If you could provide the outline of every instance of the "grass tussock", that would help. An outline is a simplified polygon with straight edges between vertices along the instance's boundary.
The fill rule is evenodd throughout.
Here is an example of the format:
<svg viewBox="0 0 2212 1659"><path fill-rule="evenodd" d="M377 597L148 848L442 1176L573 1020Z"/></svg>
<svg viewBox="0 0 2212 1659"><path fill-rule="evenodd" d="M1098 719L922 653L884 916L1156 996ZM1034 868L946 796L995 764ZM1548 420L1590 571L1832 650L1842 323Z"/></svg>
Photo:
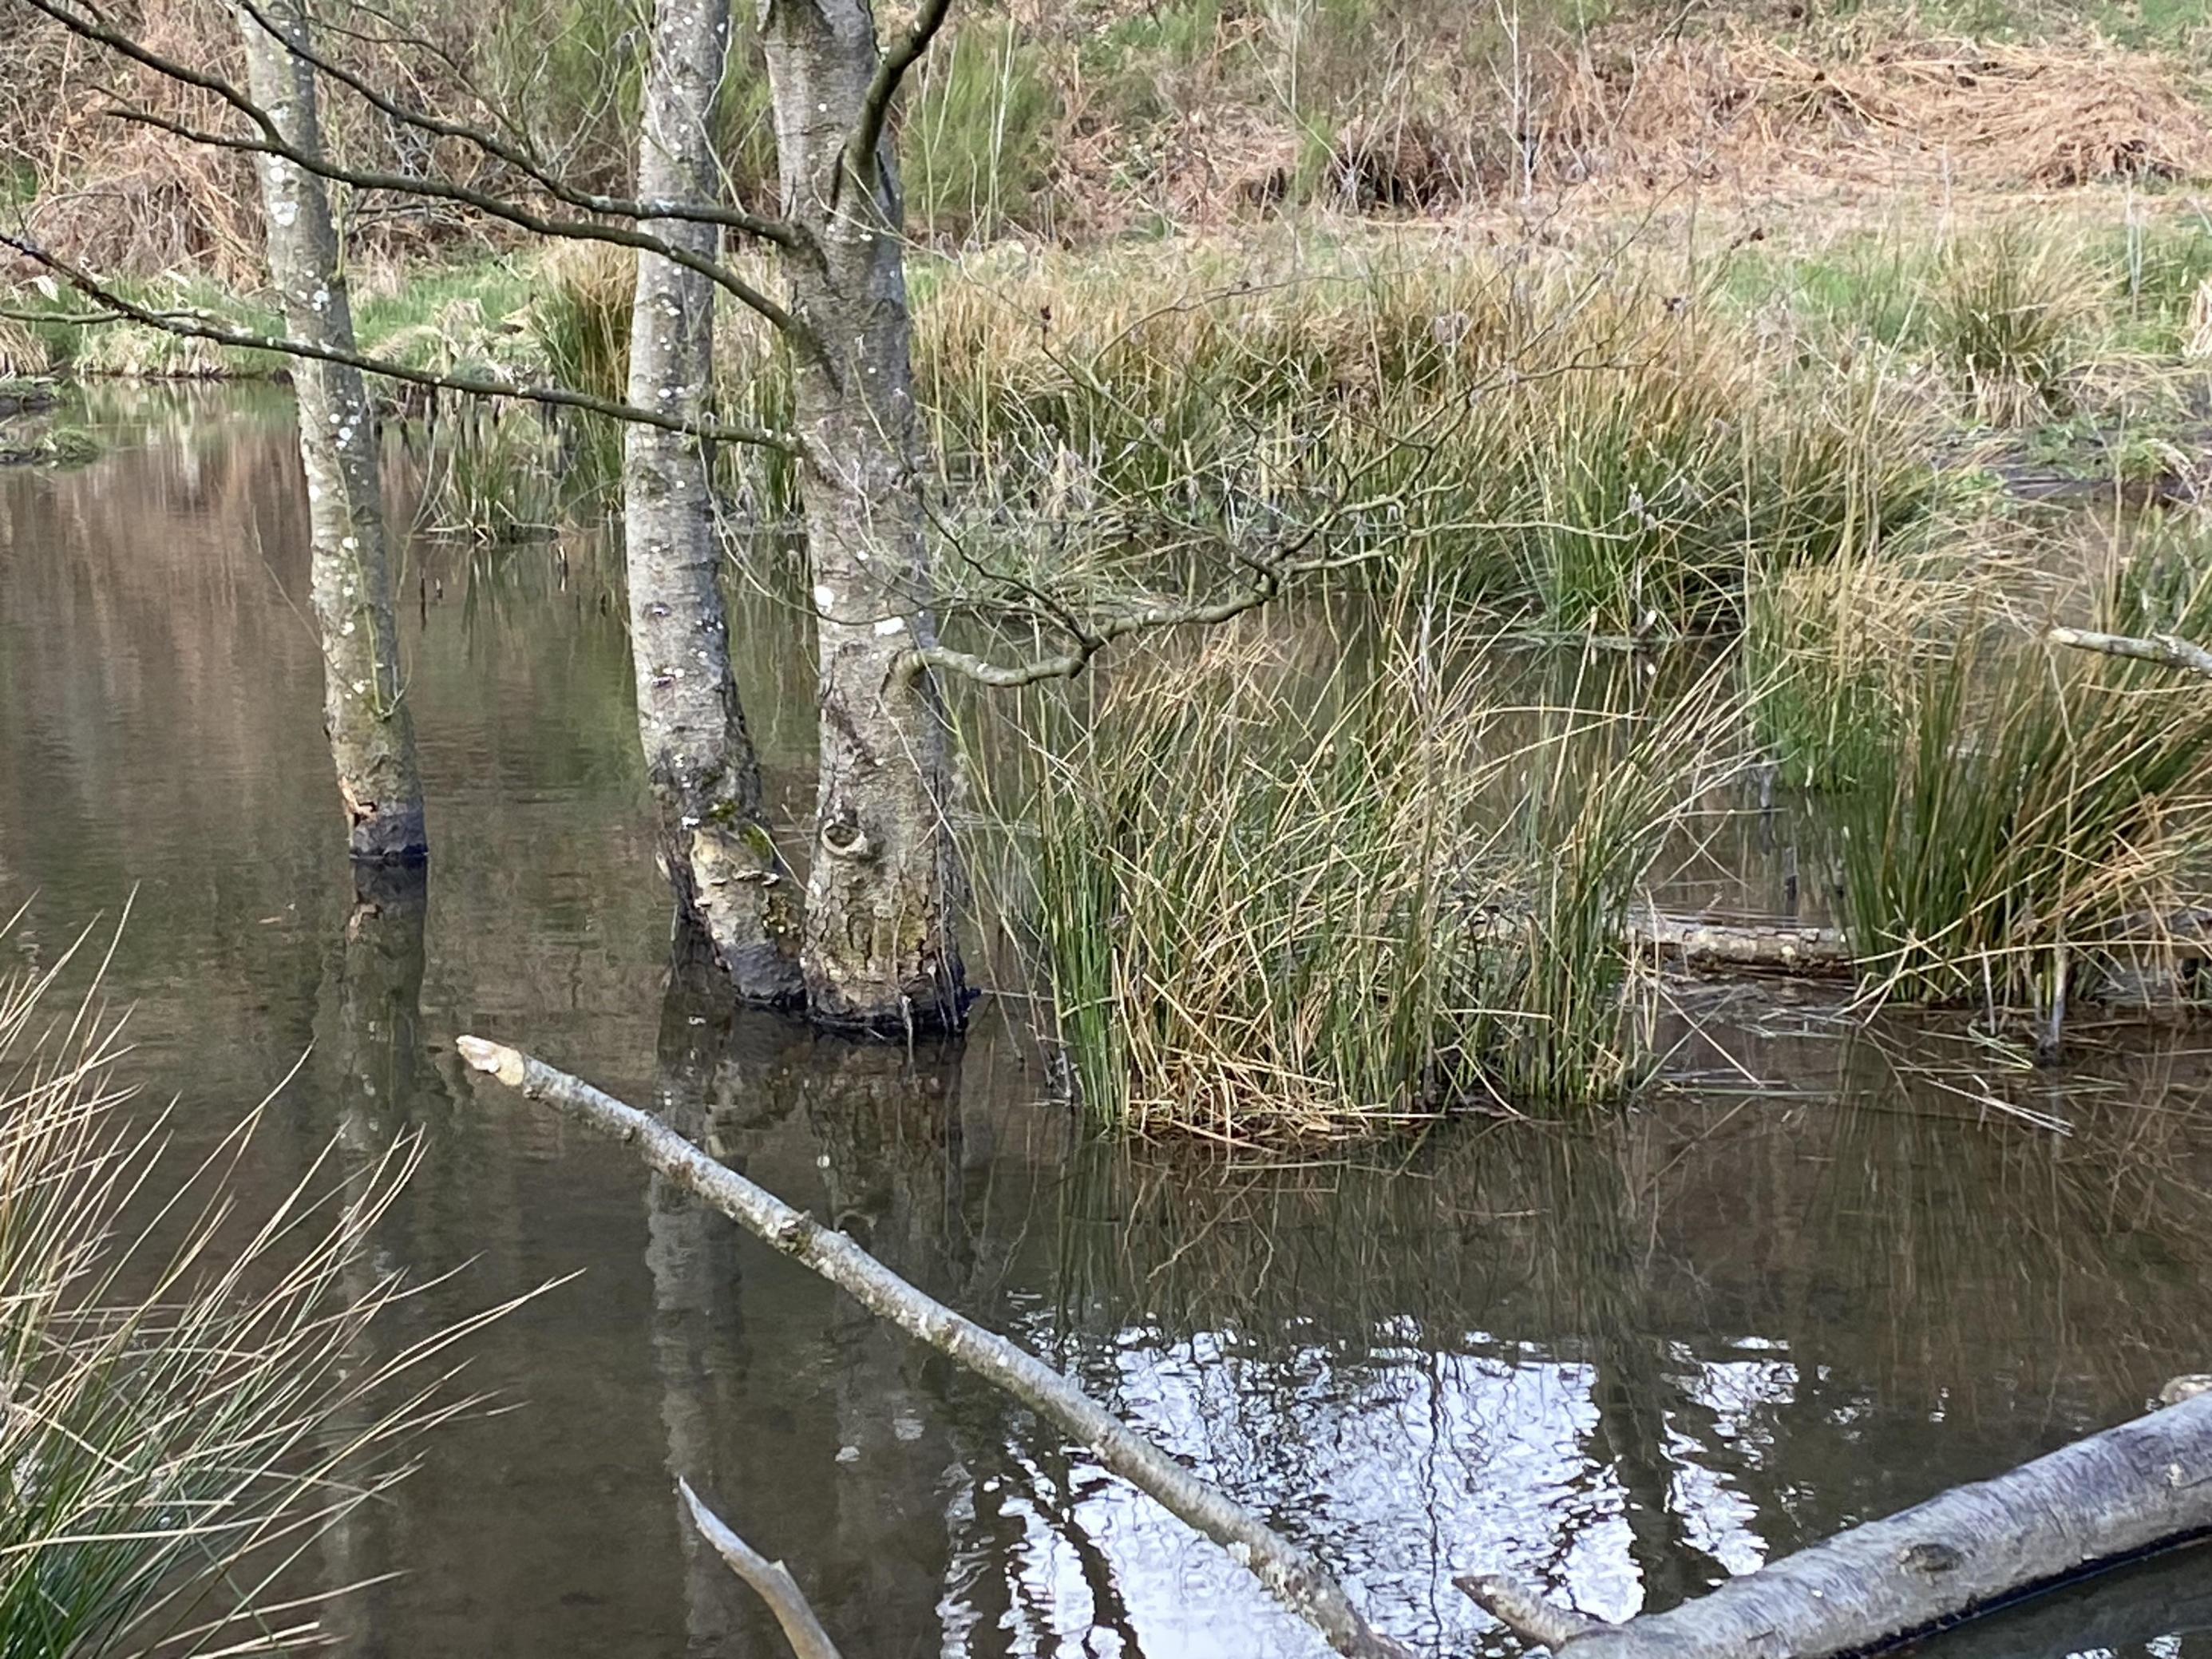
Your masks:
<svg viewBox="0 0 2212 1659"><path fill-rule="evenodd" d="M2212 763L2212 686L2155 666L2075 652L1972 624L1953 652L1917 675L1896 742L1876 750L1843 802L1844 911L1863 976L1877 994L1911 1000L2024 1004L2048 1000L2055 975L2125 939L2124 954L2158 954L2159 937L2206 850L2207 766Z"/></svg>
<svg viewBox="0 0 2212 1659"><path fill-rule="evenodd" d="M253 1604L283 1565L404 1472L404 1448L416 1433L456 1410L439 1377L453 1332L392 1350L382 1320L402 1287L370 1262L369 1233L404 1182L413 1155L405 1148L342 1173L328 1152L265 1204L237 1193L251 1121L197 1162L169 1148L163 1123L124 1112L112 1033L90 1004L55 1015L52 974L0 980L0 1053L9 1080L0 1103L0 1651L26 1655L98 1655L164 1639L218 1650L252 1631Z"/></svg>
<svg viewBox="0 0 2212 1659"><path fill-rule="evenodd" d="M1821 385L1785 384L1748 335L1694 300L1651 295L1649 272L1608 262L1536 272L1462 250L1452 257L1378 266L1313 262L1280 271L1188 258L1170 271L1036 259L999 278L979 270L933 289L921 309L918 374L937 451L962 484L991 498L1075 512L1134 501L1251 514L1312 501L1355 504L1342 527L1386 568L1468 599L1528 606L1552 629L1645 637L1735 623L1750 573L1875 548L1925 517L1937 502L1939 481L1918 447L1918 425L1877 374Z"/></svg>
<svg viewBox="0 0 2212 1659"><path fill-rule="evenodd" d="M1138 1134L1192 1133L1237 1145L1362 1134L1468 1104L1562 1112L1622 1097L1650 1069L1652 984L1622 949L1622 921L1666 835L1689 811L1715 766L1711 706L1657 720L1605 705L1515 709L1496 696L1475 643L1430 617L1353 640L1245 626L1128 666L1086 707L1030 711L1023 798L1005 804L1014 915L1031 944L1077 1086L1098 1120Z"/></svg>
<svg viewBox="0 0 2212 1659"><path fill-rule="evenodd" d="M2075 382L2088 356L2087 338L2108 279L2079 247L2012 221L1953 241L1940 256L1931 288L1928 319L1940 358L1967 387L1982 418L1998 426L2017 426L2071 411Z"/></svg>

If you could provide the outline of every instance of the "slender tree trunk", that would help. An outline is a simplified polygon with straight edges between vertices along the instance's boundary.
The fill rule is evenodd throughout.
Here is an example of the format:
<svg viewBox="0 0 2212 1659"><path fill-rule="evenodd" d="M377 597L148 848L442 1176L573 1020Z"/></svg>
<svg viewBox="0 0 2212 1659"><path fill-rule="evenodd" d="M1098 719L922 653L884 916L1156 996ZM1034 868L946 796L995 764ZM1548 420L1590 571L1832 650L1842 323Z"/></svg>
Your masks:
<svg viewBox="0 0 2212 1659"><path fill-rule="evenodd" d="M311 603L325 664L325 720L348 821L350 854L363 863L410 863L427 858L428 842L410 713L404 695L380 490L376 424L361 374L354 368L296 358L290 369L296 398L312 526ZM293 337L350 352L355 340L337 238L324 183L288 161L258 158L267 223L267 262ZM252 96L295 148L319 154L321 147L313 69L241 8L239 14ZM264 9L304 45L307 28L302 0L278 0Z"/></svg>
<svg viewBox="0 0 2212 1659"><path fill-rule="evenodd" d="M679 930L707 946L745 1000L775 1004L798 999L798 890L765 825L758 764L730 666L727 618L717 580L720 560L705 447L687 435L630 423L624 430L624 496L630 627L641 738L661 823L661 860L676 893ZM718 197L710 120L729 46L729 0L660 0L655 8L636 190L643 201L708 201ZM708 277L654 254L641 253L635 302L628 396L632 404L691 418L705 413L711 383L714 289ZM671 243L709 258L717 251L715 226L668 220L649 227Z"/></svg>
<svg viewBox="0 0 2212 1659"><path fill-rule="evenodd" d="M818 1023L884 1030L958 1027L967 994L955 928L962 885L947 810L952 771L944 711L933 681L899 672L908 650L934 643L896 163L887 140L878 147L868 179L840 179L845 147L860 120L878 57L874 22L867 0L763 0L763 27L786 216L803 231L802 250L784 255L793 314L805 334L796 345L796 426L805 447L802 486L819 643L820 760L817 829L801 956L810 1006Z"/></svg>

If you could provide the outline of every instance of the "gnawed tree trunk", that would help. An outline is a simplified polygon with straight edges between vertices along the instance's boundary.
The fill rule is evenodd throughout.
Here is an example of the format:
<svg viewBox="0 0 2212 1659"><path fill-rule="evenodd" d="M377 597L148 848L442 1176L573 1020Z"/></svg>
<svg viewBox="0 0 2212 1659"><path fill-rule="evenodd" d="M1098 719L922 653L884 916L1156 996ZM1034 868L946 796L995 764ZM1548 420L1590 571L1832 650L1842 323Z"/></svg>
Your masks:
<svg viewBox="0 0 2212 1659"><path fill-rule="evenodd" d="M745 1000L779 1004L798 997L799 891L765 825L758 764L730 666L727 618L717 580L720 560L705 447L686 434L632 423L624 428L625 530L631 643L641 744L660 822L660 858L676 894L678 930L706 946ZM710 116L729 46L729 0L660 0L655 8L636 189L644 202L708 202L717 198ZM634 305L628 398L633 404L694 419L705 412L711 380L714 286L707 276L654 253L641 252ZM652 224L667 242L706 258L716 253L715 226L671 219Z"/></svg>
<svg viewBox="0 0 2212 1659"><path fill-rule="evenodd" d="M416 863L427 857L428 843L410 714L400 668L380 478L376 423L361 374L354 367L296 358L291 366L310 507L312 610L324 661L325 726L349 824L349 848L354 860L372 863ZM350 353L356 343L336 230L323 180L288 161L264 155L257 159L266 216L267 264L293 337ZM253 98L295 149L319 156L321 143L313 66L242 9L238 13ZM275 0L264 12L304 46L307 27L302 0Z"/></svg>
<svg viewBox="0 0 2212 1659"><path fill-rule="evenodd" d="M1541 1602L1519 1586L1480 1577L1458 1582L1500 1619L1568 1659L1813 1659L1881 1649L2083 1574L2212 1531L2212 1395L2208 1393L2108 1430L1988 1481L1953 1489L1900 1514L1852 1528L1670 1610L1609 1626Z"/></svg>
<svg viewBox="0 0 2212 1659"><path fill-rule="evenodd" d="M772 92L785 215L804 234L782 259L796 323L796 427L804 447L801 484L819 642L820 775L802 957L810 1007L819 1023L886 1030L959 1025L967 996L955 925L962 884L948 811L951 769L944 709L933 678L902 671L909 650L934 645L896 167L888 138L870 145L864 168L848 176L847 149L862 130L879 63L874 21L866 0L763 0L763 40Z"/></svg>

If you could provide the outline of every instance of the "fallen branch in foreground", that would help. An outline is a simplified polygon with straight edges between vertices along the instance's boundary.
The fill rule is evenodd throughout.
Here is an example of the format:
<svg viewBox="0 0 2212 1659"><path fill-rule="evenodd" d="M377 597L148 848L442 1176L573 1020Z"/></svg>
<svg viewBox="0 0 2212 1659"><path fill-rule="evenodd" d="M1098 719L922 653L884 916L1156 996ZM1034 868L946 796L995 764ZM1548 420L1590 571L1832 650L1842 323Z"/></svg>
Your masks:
<svg viewBox="0 0 2212 1659"><path fill-rule="evenodd" d="M1881 1649L2160 1548L2212 1533L2212 1379L2188 1377L2168 1386L2166 1407L1984 1483L1955 1488L1899 1515L1852 1528L1671 1610L1610 1626L1553 1603L1516 1582L1480 1575L1455 1581L1509 1628L1569 1659L1818 1659ZM1370 1629L1325 1567L1082 1393L1070 1378L917 1290L859 1247L716 1161L660 1121L514 1048L466 1036L458 1044L469 1065L599 1131L635 1146L647 1164L891 1322L1026 1404L1089 1446L1102 1463L1218 1544L1348 1659L1406 1659L1407 1649ZM733 1570L768 1599L804 1659L834 1659L836 1652L781 1567L757 1555L684 1490L696 1522Z"/></svg>
<svg viewBox="0 0 2212 1659"><path fill-rule="evenodd" d="M2201 1394L2106 1431L1985 1482L1954 1488L1915 1508L1845 1531L1668 1611L1611 1626L1546 1602L1516 1584L1483 1576L1455 1581L1501 1621L1566 1659L1806 1659L1878 1650L2070 1579L2212 1532L2212 1394Z"/></svg>
<svg viewBox="0 0 2212 1659"><path fill-rule="evenodd" d="M2054 643L2118 657L2148 661L2212 678L2212 651L2175 635L2160 635L2141 638L2053 625L2045 630L2045 637Z"/></svg>
<svg viewBox="0 0 2212 1659"><path fill-rule="evenodd" d="M1407 1659L1406 1649L1372 1631L1322 1563L1202 1480L1080 1390L1076 1382L1004 1338L935 1301L886 1267L845 1235L828 1229L696 1148L665 1123L532 1057L472 1036L460 1037L458 1046L470 1066L600 1132L634 1146L648 1165L884 1317L1036 1411L1088 1447L1103 1467L1152 1497L1250 1571L1287 1608L1317 1630L1346 1659Z"/></svg>

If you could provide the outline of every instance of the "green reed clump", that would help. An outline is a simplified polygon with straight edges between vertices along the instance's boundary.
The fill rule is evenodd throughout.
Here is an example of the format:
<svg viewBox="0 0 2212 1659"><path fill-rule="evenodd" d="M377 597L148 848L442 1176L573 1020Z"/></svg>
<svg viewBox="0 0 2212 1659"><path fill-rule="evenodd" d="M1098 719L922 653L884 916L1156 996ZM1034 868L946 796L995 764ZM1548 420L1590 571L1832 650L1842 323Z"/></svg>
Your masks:
<svg viewBox="0 0 2212 1659"><path fill-rule="evenodd" d="M1850 789L1884 763L1899 740L1914 666L1942 653L1961 612L1972 609L1978 593L1973 585L1907 560L1850 557L1824 564L1805 564L1770 575L1753 588L1747 610L1741 661L1754 740L1790 786L1825 790Z"/></svg>
<svg viewBox="0 0 2212 1659"><path fill-rule="evenodd" d="M925 234L981 241L1036 221L1049 183L1060 100L1038 46L1012 21L975 20L952 30L919 64L901 130L902 172L911 222Z"/></svg>
<svg viewBox="0 0 2212 1659"><path fill-rule="evenodd" d="M2129 950L2156 951L2162 923L2205 846L2206 768L2212 760L2212 685L2155 665L2112 659L1972 628L1949 657L1921 669L1911 685L1897 740L1859 772L1859 788L1842 800L1846 921L1863 976L1880 994L1917 1000L2033 1001L2072 951L2098 952L2124 937Z"/></svg>
<svg viewBox="0 0 2212 1659"><path fill-rule="evenodd" d="M1666 832L1687 808L1713 732L1675 719L1649 722L1601 707L1547 708L1536 720L1491 698L1479 655L1431 621L1344 641L1239 627L1125 668L1089 707L1031 711L1024 794L1000 811L1012 839L1013 902L1082 1096L1101 1121L1138 1133L1194 1133L1235 1144L1365 1133L1482 1098L1529 1109L1570 1110L1617 1098L1649 1072L1650 986L1623 951L1623 919Z"/></svg>
<svg viewBox="0 0 2212 1659"><path fill-rule="evenodd" d="M369 1233L407 1178L410 1155L390 1153L341 1178L319 1160L266 1212L241 1212L232 1186L252 1121L197 1163L167 1148L165 1125L123 1111L113 1035L93 1007L41 1011L54 979L19 973L0 981L0 1651L13 1656L96 1656L191 1640L193 1650L228 1650L243 1634L258 1649L254 1604L273 1571L399 1478L403 1443L452 1411L429 1370L459 1331L390 1349L382 1319L403 1287L370 1264Z"/></svg>
<svg viewBox="0 0 2212 1659"><path fill-rule="evenodd" d="M939 453L963 483L1004 501L1164 502L1186 514L1262 512L1288 501L1345 502L1339 538L1459 599L1522 605L1559 629L1642 635L1734 623L1750 571L1871 548L1926 515L1937 498L1937 478L1878 378L1812 389L1779 384L1740 333L1697 307L1638 297L1628 272L1572 281L1462 257L1410 270L1305 269L1270 283L1181 254L1164 276L1123 265L1034 262L1012 276L942 284L922 310L918 339L922 400Z"/></svg>
<svg viewBox="0 0 2212 1659"><path fill-rule="evenodd" d="M1946 247L1931 277L1927 322L1938 356L1971 392L1981 417L1997 425L2019 425L2069 411L2075 402L2075 381L2087 356L2087 335L2110 279L2075 243L2011 221L1992 229L1966 236Z"/></svg>

